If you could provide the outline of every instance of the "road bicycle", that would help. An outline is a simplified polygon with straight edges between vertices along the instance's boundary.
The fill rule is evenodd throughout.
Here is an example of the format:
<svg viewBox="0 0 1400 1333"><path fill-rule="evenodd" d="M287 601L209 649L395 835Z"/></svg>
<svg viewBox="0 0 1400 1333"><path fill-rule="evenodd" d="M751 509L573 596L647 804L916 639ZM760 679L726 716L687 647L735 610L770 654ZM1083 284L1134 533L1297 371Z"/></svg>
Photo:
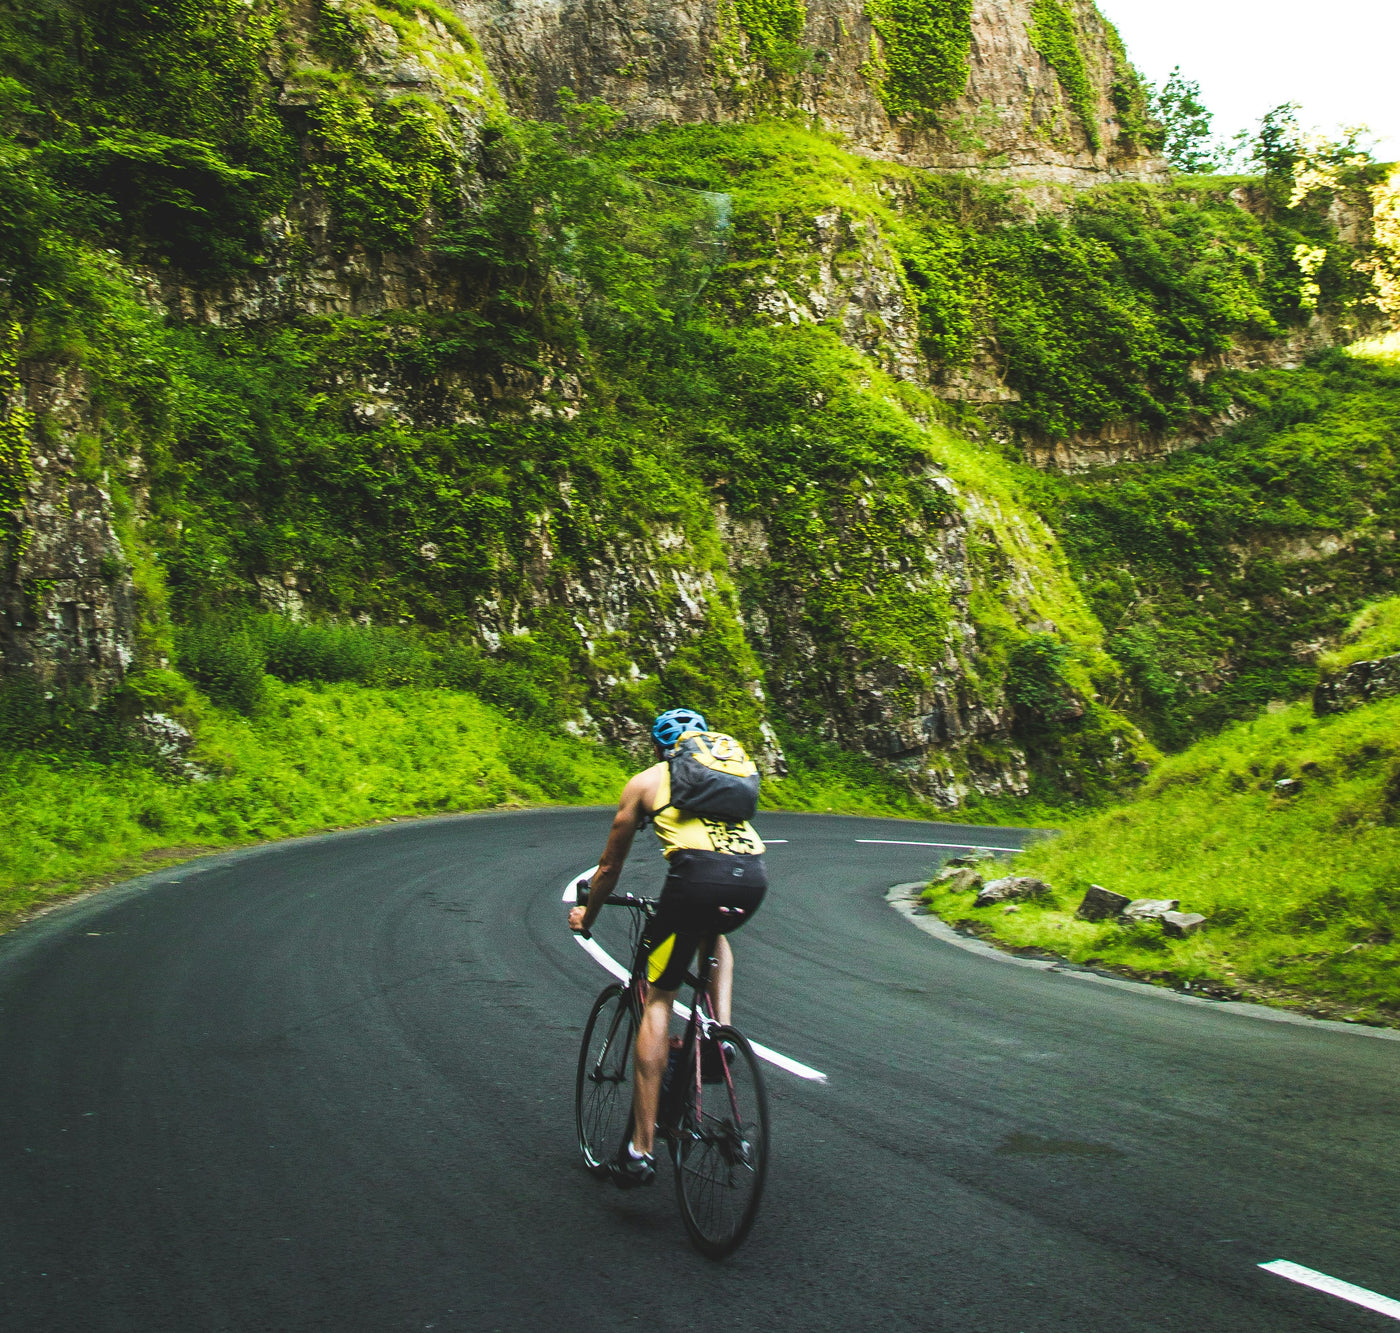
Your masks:
<svg viewBox="0 0 1400 1333"><path fill-rule="evenodd" d="M748 1040L735 1028L715 1021L708 992L718 935L714 935L699 949L699 973L687 971L683 984L694 992L679 1048L673 1039L658 1112L657 1136L669 1147L681 1215L692 1244L708 1258L723 1259L742 1243L753 1224L762 1197L769 1158L768 1098L759 1065ZM597 996L584 1031L577 1070L576 1111L579 1149L591 1174L604 1179L632 1135L632 1062L646 990L646 959L640 945L646 922L656 914L657 900L615 892L606 903L631 911L632 969L628 984L611 983ZM588 901L585 884L575 891L580 904Z"/></svg>

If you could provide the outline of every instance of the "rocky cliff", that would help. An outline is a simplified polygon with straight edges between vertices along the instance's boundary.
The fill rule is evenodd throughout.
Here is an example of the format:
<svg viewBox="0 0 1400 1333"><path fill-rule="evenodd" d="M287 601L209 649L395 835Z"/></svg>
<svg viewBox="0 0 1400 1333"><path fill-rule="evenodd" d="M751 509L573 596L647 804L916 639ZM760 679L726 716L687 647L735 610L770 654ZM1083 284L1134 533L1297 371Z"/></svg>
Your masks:
<svg viewBox="0 0 1400 1333"><path fill-rule="evenodd" d="M49 88L39 64L10 61L40 103L9 112L14 162L32 197L7 223L17 274L5 309L21 351L7 386L4 673L99 698L130 675L181 661L180 635L262 611L437 636L517 674L574 731L635 747L650 711L680 697L716 710L780 771L782 729L876 757L940 803L1026 792L1033 771L1079 794L1133 777L1147 752L1134 727L1110 706L1123 674L1011 447L1073 464L1093 440L1178 436L1233 409L1215 381L1239 346L1299 346L1356 302L1351 254L1324 209L1252 212L1210 190L1157 190L1135 82L1114 36L1090 4L812 3L501 5L326 0L305 9L227 0L210 35L161 5L79 10L87 41L57 25L50 42L73 69ZM94 51L165 53L124 85ZM846 141L762 113L796 109ZM1328 260L1303 275L1293 254L1305 243ZM556 128L514 119L507 110L560 116ZM206 68L219 87L185 86L186 71ZM79 106L63 100L78 84L100 90ZM954 421L946 401L987 413Z"/></svg>
<svg viewBox="0 0 1400 1333"><path fill-rule="evenodd" d="M601 100L625 113L629 126L724 121L784 108L805 112L861 153L920 167L985 172L1023 180L1084 184L1111 178L1161 179L1166 165L1153 153L1139 84L1115 32L1089 0L747 0L672 3L638 0L458 0L458 9L481 38L494 74L517 113L545 117L559 114L561 94Z"/></svg>

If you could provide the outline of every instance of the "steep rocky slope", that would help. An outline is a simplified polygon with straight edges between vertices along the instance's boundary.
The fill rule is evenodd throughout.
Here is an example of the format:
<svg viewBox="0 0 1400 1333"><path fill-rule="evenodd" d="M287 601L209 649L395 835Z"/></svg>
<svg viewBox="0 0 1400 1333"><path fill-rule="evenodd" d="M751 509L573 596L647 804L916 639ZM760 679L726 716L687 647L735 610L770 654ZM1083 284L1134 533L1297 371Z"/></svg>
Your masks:
<svg viewBox="0 0 1400 1333"><path fill-rule="evenodd" d="M1166 166L1154 152L1141 89L1117 34L1089 0L729 0L661 5L650 0L551 0L522 4L507 0L459 0L459 10L481 37L490 63L513 108L526 116L558 115L561 95L599 99L623 111L631 127L744 119L758 110L793 109L808 113L859 151L925 168L988 171L1015 178L1083 184L1110 176L1163 179Z"/></svg>
<svg viewBox="0 0 1400 1333"><path fill-rule="evenodd" d="M129 3L2 12L9 193L3 236L11 349L5 381L5 713L112 697L126 711L162 705L158 670L174 662L217 690L252 611L398 628L451 655L455 679L585 734L635 746L649 711L681 696L714 709L779 771L784 730L876 756L941 803L1026 792L1033 772L1063 792L1094 794L1136 777L1150 751L1109 699L1126 697L1124 678L1017 454L1116 431L1186 432L1232 411L1231 349L1317 340L1359 318L1361 234L1347 240L1333 215L1341 185L1312 200L1241 205L1236 186L1111 184L1061 199L1044 181L1156 172L1127 121L1141 109L1113 36L1087 5L789 7L444 9L429 0L325 0L306 9L228 0L193 22L183 8ZM1026 189L920 169L979 165L1037 177ZM864 151L758 112L804 106ZM557 111L558 129L513 119L507 107ZM956 419L948 399L985 413Z"/></svg>

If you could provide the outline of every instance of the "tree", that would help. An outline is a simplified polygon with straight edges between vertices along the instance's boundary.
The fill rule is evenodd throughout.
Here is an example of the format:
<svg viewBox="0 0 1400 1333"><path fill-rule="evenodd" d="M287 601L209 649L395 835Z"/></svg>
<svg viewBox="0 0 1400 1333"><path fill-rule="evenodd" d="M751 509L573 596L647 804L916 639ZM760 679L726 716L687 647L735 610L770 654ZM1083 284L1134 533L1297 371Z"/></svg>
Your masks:
<svg viewBox="0 0 1400 1333"><path fill-rule="evenodd" d="M1175 170L1187 174L1204 174L1219 169L1228 155L1211 135L1212 114L1202 103L1199 84L1183 77L1179 66L1172 70L1163 88L1153 91L1151 101L1152 116L1161 126L1165 134L1164 154Z"/></svg>

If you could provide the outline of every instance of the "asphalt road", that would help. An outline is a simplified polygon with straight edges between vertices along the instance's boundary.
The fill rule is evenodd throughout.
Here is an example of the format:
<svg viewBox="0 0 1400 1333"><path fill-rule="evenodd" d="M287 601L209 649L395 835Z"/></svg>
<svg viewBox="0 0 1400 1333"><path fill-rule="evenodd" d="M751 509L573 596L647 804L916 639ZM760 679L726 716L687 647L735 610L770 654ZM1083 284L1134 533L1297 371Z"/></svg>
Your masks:
<svg viewBox="0 0 1400 1333"><path fill-rule="evenodd" d="M1005 965L931 939L886 905L885 889L929 871L945 854L935 848L856 843L856 838L1014 843L1009 831L815 816L764 816L774 887L762 912L737 938L736 1018L752 1037L829 1075L821 1084L770 1069L775 1153L764 1207L746 1247L720 1266L689 1250L665 1166L655 1190L623 1195L585 1175L573 1144L572 1080L581 1026L605 974L564 929L563 882L597 859L607 811L524 812L385 826L200 862L76 903L0 940L0 1328L202 1333L316 1330L904 1329L1003 1332L1274 1333L1394 1329L1396 1321L1259 1270L1279 1257L1400 1298L1400 1042L1273 1021ZM634 854L633 886L655 886L660 862L649 846ZM616 920L598 938L617 954Z"/></svg>

